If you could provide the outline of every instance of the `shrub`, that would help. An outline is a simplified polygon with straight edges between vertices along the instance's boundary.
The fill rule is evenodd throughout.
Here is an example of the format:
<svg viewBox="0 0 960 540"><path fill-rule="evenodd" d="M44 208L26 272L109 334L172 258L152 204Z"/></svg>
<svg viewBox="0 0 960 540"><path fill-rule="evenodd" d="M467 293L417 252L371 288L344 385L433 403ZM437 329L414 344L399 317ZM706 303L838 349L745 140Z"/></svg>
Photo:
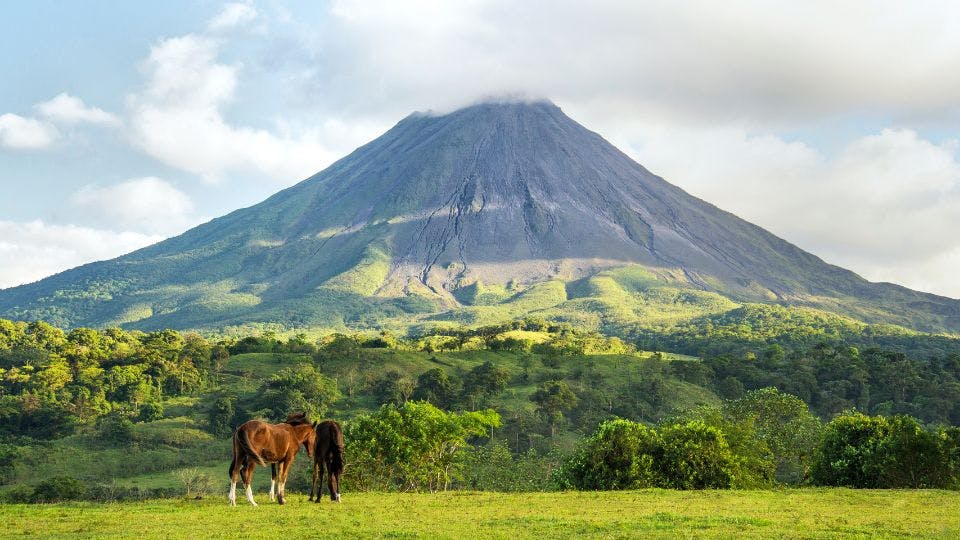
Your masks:
<svg viewBox="0 0 960 540"><path fill-rule="evenodd" d="M957 428L942 429L938 431L927 430L914 418L907 416L868 416L855 412L849 412L836 417L826 426L822 440L816 454L812 473L814 482L821 485L873 488L930 488L957 487L960 472L957 467L958 441Z"/></svg>
<svg viewBox="0 0 960 540"><path fill-rule="evenodd" d="M269 412L270 417L277 420L283 419L290 411L303 411L313 418L322 417L330 406L341 397L336 381L326 376L310 364L300 364L296 366L283 369L261 385L255 399L256 406Z"/></svg>
<svg viewBox="0 0 960 540"><path fill-rule="evenodd" d="M112 443L122 445L128 444L133 441L134 433L133 423L128 417L118 412L115 412L103 417L99 420L98 431L104 442Z"/></svg>
<svg viewBox="0 0 960 540"><path fill-rule="evenodd" d="M557 483L562 487L590 490L605 489L633 489L658 485L654 473L653 461L660 444L658 436L655 431L641 424L620 419L605 422L599 426L597 431L583 442L573 456L557 473Z"/></svg>
<svg viewBox="0 0 960 540"><path fill-rule="evenodd" d="M456 414L445 412L426 402L407 402L399 406L388 403L370 415L360 415L346 424L344 437L347 442L347 480L353 487L361 489L446 490L451 481L461 478L464 453L470 439L488 435L490 429L501 425L500 416L492 410Z"/></svg>
<svg viewBox="0 0 960 540"><path fill-rule="evenodd" d="M192 469L182 469L178 471L174 475L183 486L185 490L184 496L188 498L201 498L214 492L215 488L215 483L213 478L208 474L203 472L193 467Z"/></svg>
<svg viewBox="0 0 960 540"><path fill-rule="evenodd" d="M7 483L14 472L14 464L20 456L17 447L9 444L0 443L0 485Z"/></svg>
<svg viewBox="0 0 960 540"><path fill-rule="evenodd" d="M151 422L162 419L164 414L163 406L158 402L147 402L140 406L138 416L138 420L142 422Z"/></svg>
<svg viewBox="0 0 960 540"><path fill-rule="evenodd" d="M56 476L43 481L35 487L31 496L30 501L36 503L44 503L77 500L83 495L84 487L77 479L69 476Z"/></svg>
<svg viewBox="0 0 960 540"><path fill-rule="evenodd" d="M890 427L886 419L880 416L872 417L856 412L849 412L838 416L826 425L820 444L815 455L811 471L812 480L818 485L839 486L866 488L883 487L877 473L878 456L881 444L888 434Z"/></svg>
<svg viewBox="0 0 960 540"><path fill-rule="evenodd" d="M775 388L765 388L748 392L743 398L726 403L723 408L724 416L735 422L751 422L757 439L770 449L774 463L776 481L792 484L800 484L808 478L810 465L813 454L820 440L822 427L821 423L810 411L807 405L799 398L779 391ZM743 453L735 449L735 454Z"/></svg>
<svg viewBox="0 0 960 540"><path fill-rule="evenodd" d="M691 421L684 424L664 426L660 431L660 445L655 461L659 482L662 487L682 489L729 488L734 478L733 473L735 468L734 457L721 431L700 421Z"/></svg>
<svg viewBox="0 0 960 540"><path fill-rule="evenodd" d="M231 435L233 431L233 422L236 412L236 396L228 395L221 395L215 399L208 409L207 418L208 431L215 436L220 437L225 437Z"/></svg>
<svg viewBox="0 0 960 540"><path fill-rule="evenodd" d="M464 477L462 482L458 484L459 488L474 490L505 492L519 492L546 491L556 488L550 473L560 458L557 453L541 454L532 449L524 453L513 455L505 441L496 441L485 446L471 447L467 449L465 457Z"/></svg>

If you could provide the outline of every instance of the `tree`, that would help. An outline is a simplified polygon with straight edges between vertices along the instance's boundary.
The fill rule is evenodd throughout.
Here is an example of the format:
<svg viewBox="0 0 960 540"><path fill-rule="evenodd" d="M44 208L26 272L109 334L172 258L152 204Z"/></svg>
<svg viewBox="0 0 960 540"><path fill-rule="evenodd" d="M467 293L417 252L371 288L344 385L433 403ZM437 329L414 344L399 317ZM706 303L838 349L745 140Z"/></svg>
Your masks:
<svg viewBox="0 0 960 540"><path fill-rule="evenodd" d="M794 396L780 392L775 388L766 388L748 392L744 397L727 403L723 407L724 415L735 422L751 422L757 436L771 450L776 466L776 478L779 481L798 485L808 477L811 460L820 438L822 427L820 422L810 411L806 403Z"/></svg>
<svg viewBox="0 0 960 540"><path fill-rule="evenodd" d="M734 481L735 459L721 430L699 421L691 421L683 424L663 426L659 432L661 444L655 459L659 480L662 487L683 489L729 488Z"/></svg>
<svg viewBox="0 0 960 540"><path fill-rule="evenodd" d="M433 368L423 373L418 377L415 389L411 397L415 400L429 402L441 408L450 408L453 404L455 399L456 389L455 385L449 378L445 370L438 368Z"/></svg>
<svg viewBox="0 0 960 540"><path fill-rule="evenodd" d="M872 468L879 477L879 482L883 487L898 488L919 488L948 487L953 483L946 448L938 437L937 433L925 429L912 417L900 415L888 419L889 431L877 449L877 462Z"/></svg>
<svg viewBox="0 0 960 540"><path fill-rule="evenodd" d="M219 395L213 402L208 410L208 429L210 433L216 436L223 437L229 436L234 430L233 420L236 413L235 402L236 404L236 396L230 395Z"/></svg>
<svg viewBox="0 0 960 540"><path fill-rule="evenodd" d="M561 486L585 490L599 490L636 489L657 485L654 466L654 457L660 445L659 438L656 432L639 423L618 419L602 423L596 432L582 442L572 457L556 474L558 482Z"/></svg>
<svg viewBox="0 0 960 540"><path fill-rule="evenodd" d="M281 420L291 412L302 411L314 418L322 417L333 403L341 397L336 381L326 376L310 364L300 364L296 366L283 369L261 385L254 402L272 419Z"/></svg>
<svg viewBox="0 0 960 540"><path fill-rule="evenodd" d="M347 452L351 459L352 480L369 489L446 490L452 480L460 478L462 473L463 451L468 445L469 438L486 436L491 428L500 427L500 417L494 410L489 410L457 414L445 412L427 402L407 402L402 405L386 404L373 414L358 416L345 425L345 439L348 445Z"/></svg>
<svg viewBox="0 0 960 540"><path fill-rule="evenodd" d="M414 392L414 384L411 379L399 371L395 370L387 370L378 377L374 382L372 386L373 393L376 397L379 404L390 403L399 405L407 401Z"/></svg>
<svg viewBox="0 0 960 540"><path fill-rule="evenodd" d="M552 380L541 383L530 399L538 405L538 411L550 426L550 435L554 437L556 428L564 419L563 413L573 408L577 402L577 397L565 381L557 380Z"/></svg>
<svg viewBox="0 0 960 540"><path fill-rule="evenodd" d="M505 389L510 376L509 371L502 367L494 365L490 360L472 369L464 376L463 392L464 396L464 401L471 405L471 409L486 403L489 399L499 394Z"/></svg>
<svg viewBox="0 0 960 540"><path fill-rule="evenodd" d="M890 429L888 421L880 416L872 417L856 412L848 412L836 417L826 425L811 468L811 475L814 482L819 485L856 487L861 488L883 487L876 473L877 454Z"/></svg>

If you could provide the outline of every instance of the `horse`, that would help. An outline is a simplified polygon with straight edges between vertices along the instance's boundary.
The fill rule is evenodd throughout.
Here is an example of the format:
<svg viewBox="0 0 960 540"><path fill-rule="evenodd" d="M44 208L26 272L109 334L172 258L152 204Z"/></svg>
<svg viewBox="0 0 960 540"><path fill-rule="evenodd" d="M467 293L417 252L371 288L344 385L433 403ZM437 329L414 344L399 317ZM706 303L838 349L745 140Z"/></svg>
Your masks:
<svg viewBox="0 0 960 540"><path fill-rule="evenodd" d="M341 499L339 488L339 481L344 469L344 450L343 433L339 423L332 420L327 420L316 425L315 430L316 435L315 440L313 475L311 490L309 500L319 503L322 497L322 476L325 468L328 479L328 484L331 500L339 503ZM321 482L318 487L318 478Z"/></svg>
<svg viewBox="0 0 960 540"><path fill-rule="evenodd" d="M315 424L310 423L305 413L290 414L285 422L277 424L271 424L258 420L250 420L238 427L233 436L233 458L229 470L231 484L228 499L231 506L236 506L236 486L238 479L241 475L245 486L247 500L256 507L252 492L252 475L257 464L264 466L268 463L272 465L271 500L273 499L275 485L279 504L285 504L285 485L290 467L302 444L311 458L313 455L316 437Z"/></svg>

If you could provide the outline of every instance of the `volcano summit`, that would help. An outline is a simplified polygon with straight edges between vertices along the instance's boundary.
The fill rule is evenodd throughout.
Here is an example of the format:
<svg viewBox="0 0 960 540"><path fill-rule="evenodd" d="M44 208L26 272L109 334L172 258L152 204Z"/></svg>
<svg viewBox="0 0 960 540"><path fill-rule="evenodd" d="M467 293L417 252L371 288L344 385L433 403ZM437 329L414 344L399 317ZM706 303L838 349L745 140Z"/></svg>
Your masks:
<svg viewBox="0 0 960 540"><path fill-rule="evenodd" d="M657 306L693 301L705 313L731 309L746 301L815 307L871 322L888 322L923 330L960 332L960 302L890 284L870 283L684 191L653 174L548 102L481 103L444 115L412 114L381 136L316 175L249 208L241 209L164 241L113 260L85 265L31 284L0 291L0 317L44 320L64 326L121 325L136 328L221 328L240 325L276 324L282 327L364 328L448 320L471 323L535 314L597 325L637 324L657 315Z"/></svg>

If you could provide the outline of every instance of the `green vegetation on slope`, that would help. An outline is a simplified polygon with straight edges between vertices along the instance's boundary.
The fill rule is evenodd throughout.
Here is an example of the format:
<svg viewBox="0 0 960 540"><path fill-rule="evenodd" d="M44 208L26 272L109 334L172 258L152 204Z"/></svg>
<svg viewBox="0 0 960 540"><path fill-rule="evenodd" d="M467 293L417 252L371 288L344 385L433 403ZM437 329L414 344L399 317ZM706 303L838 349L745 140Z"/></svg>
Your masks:
<svg viewBox="0 0 960 540"><path fill-rule="evenodd" d="M152 489L184 486L183 476L214 483L229 455L228 437L233 428L252 416L280 420L293 409L362 423L422 400L451 412L492 409L498 416L490 434L465 447L445 473L454 487L546 490L557 485L553 473L600 423L619 417L682 437L724 439L733 461L720 467L739 479L716 487L768 485L785 460L784 444L766 439L762 428L766 413L750 420L732 420L719 398L738 404L770 386L800 397L802 405L826 420L854 406L871 414L910 414L930 426L957 424L960 417L960 356L954 352L916 358L892 349L863 349L826 342L808 348L771 346L698 358L670 353L639 351L630 343L539 318L475 328L436 328L403 339L386 331L371 335L330 334L314 342L302 334L281 338L276 334L209 340L193 333L76 329L68 333L44 323L0 323L0 482L12 499L31 498L40 481L66 476L96 485L92 492L109 499L117 489ZM808 482L811 459L805 458L778 482ZM305 485L303 460L290 488ZM347 486L389 487L346 477ZM900 346L924 342L919 335L908 334ZM684 431L688 422L701 422L707 427ZM953 341L930 338L936 346ZM769 456L754 450L768 446ZM937 348L923 346L923 355Z"/></svg>

